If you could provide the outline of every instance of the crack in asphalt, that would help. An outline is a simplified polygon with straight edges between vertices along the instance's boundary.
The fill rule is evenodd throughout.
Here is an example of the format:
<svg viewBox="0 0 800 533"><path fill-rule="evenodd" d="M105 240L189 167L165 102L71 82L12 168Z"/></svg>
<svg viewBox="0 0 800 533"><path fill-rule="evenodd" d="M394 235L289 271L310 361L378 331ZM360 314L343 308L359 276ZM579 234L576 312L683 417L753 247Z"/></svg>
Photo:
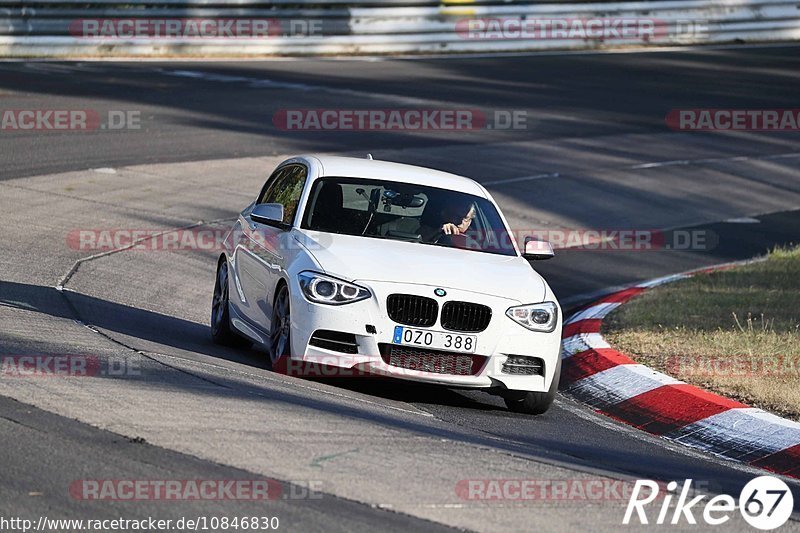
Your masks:
<svg viewBox="0 0 800 533"><path fill-rule="evenodd" d="M319 468L323 468L321 463L335 459L342 456L358 452L361 449L356 448L354 449L345 451L334 454L327 455L323 456L319 456L315 458L311 461L310 466Z"/></svg>
<svg viewBox="0 0 800 533"><path fill-rule="evenodd" d="M167 229L160 232L149 234L138 239L134 239L127 245L95 254L76 260L70 269L59 281L54 288L59 291L64 291L66 284L77 271L81 264L128 250L142 243L164 235L170 233L187 230L206 225L210 225L228 221L233 221L237 217L226 217L226 218L207 221L199 221L191 224L176 228Z"/></svg>
<svg viewBox="0 0 800 533"><path fill-rule="evenodd" d="M83 294L65 287L83 263L92 261L128 250L142 243L172 232L192 229L200 226L207 225L233 220L235 218L230 217L222 219L217 219L209 221L200 221L184 226L150 234L139 239L135 239L128 245L78 259L74 262L69 270L59 281L54 288L61 294L66 304L74 315L79 323L91 331L120 346L165 367L225 389L232 388L223 384L195 374L183 369L170 365L151 356L151 352L146 352L135 348L105 333L98 328L85 321L78 310L67 296L67 293ZM152 353L158 355L166 355L153 352Z"/></svg>

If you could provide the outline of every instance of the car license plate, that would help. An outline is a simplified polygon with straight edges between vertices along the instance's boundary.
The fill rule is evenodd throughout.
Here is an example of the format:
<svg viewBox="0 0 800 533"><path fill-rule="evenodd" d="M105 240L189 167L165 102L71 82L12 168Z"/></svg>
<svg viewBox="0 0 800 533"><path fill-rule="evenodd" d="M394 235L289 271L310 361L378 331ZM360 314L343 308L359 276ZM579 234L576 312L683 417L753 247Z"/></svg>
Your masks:
<svg viewBox="0 0 800 533"><path fill-rule="evenodd" d="M433 349L466 353L474 353L476 348L477 337L475 336L436 331L424 330L400 326L396 326L394 332L393 343L396 344L431 348Z"/></svg>

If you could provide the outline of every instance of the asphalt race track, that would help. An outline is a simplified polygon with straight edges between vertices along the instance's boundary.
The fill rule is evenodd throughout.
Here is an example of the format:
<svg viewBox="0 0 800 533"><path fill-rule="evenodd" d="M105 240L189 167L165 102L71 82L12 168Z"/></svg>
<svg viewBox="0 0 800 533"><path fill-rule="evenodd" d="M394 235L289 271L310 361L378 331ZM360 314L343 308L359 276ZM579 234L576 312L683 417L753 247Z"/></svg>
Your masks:
<svg viewBox="0 0 800 533"><path fill-rule="evenodd" d="M292 153L321 152L362 155L443 169L475 178L488 186L516 230L595 229L664 230L666 245L649 250L561 250L553 260L534 265L549 281L567 310L615 286L761 254L775 245L800 241L800 135L795 132L681 132L668 128L664 118L673 109L795 109L800 91L800 46L632 53L371 60L295 60L239 63L69 62L0 62L0 109L59 109L133 112L141 127L80 132L0 130L0 353L5 355L70 354L93 356L102 367L128 370L85 378L0 378L0 517L99 518L277 516L286 530L436 530L450 527L483 531L606 531L620 526L627 500L498 502L465 499L456 492L460 481L494 479L580 480L609 479L694 480L709 493L735 494L760 471L676 446L617 423L562 395L548 414L533 418L508 412L500 399L485 394L373 379L302 380L271 373L264 352L223 349L210 342L208 324L217 250L123 250L105 254L75 244L79 230L165 230L198 224L221 232L252 199L275 164ZM273 119L279 111L305 109L467 109L484 111L492 126L468 131L285 131ZM71 483L87 479L255 479L277 479L283 488L275 501L84 501L70 493ZM525 112L524 127L503 130L494 118L508 112ZM785 530L800 530L800 484L794 482L795 514ZM703 235L693 249L685 249L685 235ZM725 528L749 530L739 516Z"/></svg>

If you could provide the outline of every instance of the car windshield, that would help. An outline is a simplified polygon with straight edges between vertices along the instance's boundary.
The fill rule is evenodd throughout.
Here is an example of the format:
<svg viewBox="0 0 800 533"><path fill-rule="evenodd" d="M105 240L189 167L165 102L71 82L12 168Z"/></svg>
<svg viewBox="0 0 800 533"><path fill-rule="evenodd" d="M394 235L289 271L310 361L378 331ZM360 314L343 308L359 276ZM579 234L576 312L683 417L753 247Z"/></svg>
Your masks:
<svg viewBox="0 0 800 533"><path fill-rule="evenodd" d="M513 256L517 254L508 232L495 206L487 199L455 191L420 185L389 181L352 178L321 178L314 183L305 211L301 227L310 230L348 235L404 241Z"/></svg>

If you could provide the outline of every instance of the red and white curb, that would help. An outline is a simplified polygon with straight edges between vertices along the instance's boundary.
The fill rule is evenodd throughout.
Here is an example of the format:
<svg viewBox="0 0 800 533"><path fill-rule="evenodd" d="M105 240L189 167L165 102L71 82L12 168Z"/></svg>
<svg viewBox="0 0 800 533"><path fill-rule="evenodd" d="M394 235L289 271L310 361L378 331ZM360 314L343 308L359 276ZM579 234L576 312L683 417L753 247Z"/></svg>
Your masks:
<svg viewBox="0 0 800 533"><path fill-rule="evenodd" d="M665 439L790 477L800 478L800 424L704 390L637 363L628 356L613 349L600 334L602 320L612 311L630 299L650 288L693 275L728 268L743 263L733 263L656 279L609 294L571 316L565 323L563 333L562 390L603 414Z"/></svg>

